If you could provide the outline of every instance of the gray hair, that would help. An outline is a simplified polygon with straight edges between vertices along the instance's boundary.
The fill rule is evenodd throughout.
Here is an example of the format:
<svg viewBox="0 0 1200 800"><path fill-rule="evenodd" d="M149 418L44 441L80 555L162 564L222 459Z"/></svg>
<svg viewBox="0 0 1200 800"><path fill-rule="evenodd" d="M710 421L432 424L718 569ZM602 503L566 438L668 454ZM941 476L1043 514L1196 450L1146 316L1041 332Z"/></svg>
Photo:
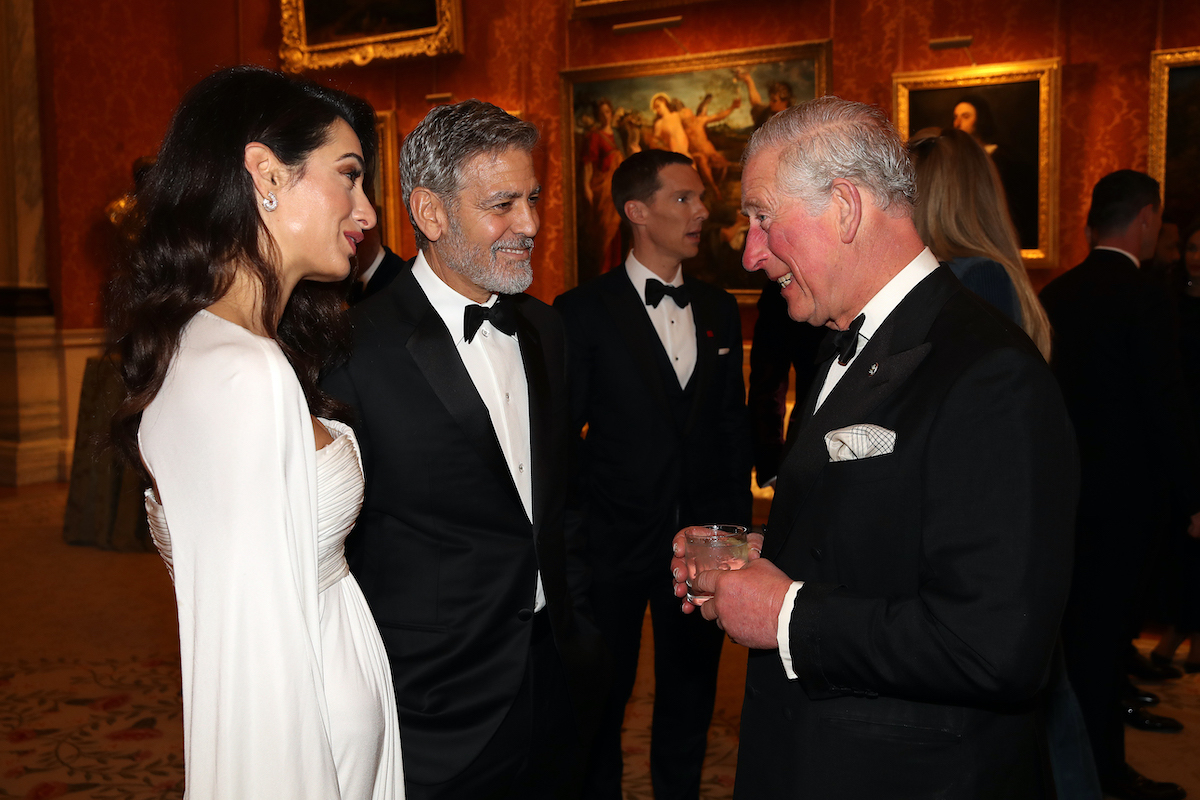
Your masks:
<svg viewBox="0 0 1200 800"><path fill-rule="evenodd" d="M811 213L818 213L828 205L834 179L843 178L869 191L878 209L901 214L911 214L915 199L915 174L907 149L896 131L879 107L830 96L825 96L793 106L774 115L753 134L743 154L743 165L761 151L779 148L778 191L802 201Z"/></svg>
<svg viewBox="0 0 1200 800"><path fill-rule="evenodd" d="M431 110L424 119L403 141L399 162L403 203L409 214L418 247L424 249L429 242L420 229L412 213L410 200L415 187L425 187L452 208L464 184L463 168L479 154L500 154L514 147L531 153L538 141L539 133L536 127L511 115L494 105L473 98L456 104L439 106Z"/></svg>

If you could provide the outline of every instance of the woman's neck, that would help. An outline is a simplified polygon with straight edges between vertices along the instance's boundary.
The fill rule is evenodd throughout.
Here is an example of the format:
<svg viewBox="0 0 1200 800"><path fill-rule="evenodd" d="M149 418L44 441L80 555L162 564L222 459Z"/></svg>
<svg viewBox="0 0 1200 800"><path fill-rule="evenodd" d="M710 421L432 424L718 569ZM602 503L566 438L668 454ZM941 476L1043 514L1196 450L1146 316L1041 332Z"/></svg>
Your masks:
<svg viewBox="0 0 1200 800"><path fill-rule="evenodd" d="M225 295L208 307L209 312L244 328L257 335L267 337L268 333L263 324L262 311L262 286L257 280L253 279L245 267L237 270L232 284ZM286 303L285 298L280 304L281 309Z"/></svg>

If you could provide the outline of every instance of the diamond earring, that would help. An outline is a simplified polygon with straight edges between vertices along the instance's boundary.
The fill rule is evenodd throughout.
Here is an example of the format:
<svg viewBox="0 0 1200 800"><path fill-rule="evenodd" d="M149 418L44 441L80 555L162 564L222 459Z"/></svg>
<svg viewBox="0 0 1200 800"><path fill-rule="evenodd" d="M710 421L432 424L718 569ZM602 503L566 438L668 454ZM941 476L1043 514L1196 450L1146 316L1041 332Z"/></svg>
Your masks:
<svg viewBox="0 0 1200 800"><path fill-rule="evenodd" d="M271 212L275 210L278 206L278 201L274 192L268 192L267 196L261 199L262 205L266 211Z"/></svg>

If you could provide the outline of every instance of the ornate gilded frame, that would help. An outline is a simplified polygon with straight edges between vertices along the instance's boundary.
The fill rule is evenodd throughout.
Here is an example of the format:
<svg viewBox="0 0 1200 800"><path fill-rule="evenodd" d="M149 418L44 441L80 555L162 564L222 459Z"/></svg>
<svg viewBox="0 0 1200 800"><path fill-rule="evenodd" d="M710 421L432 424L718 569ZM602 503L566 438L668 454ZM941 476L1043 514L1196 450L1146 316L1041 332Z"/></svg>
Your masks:
<svg viewBox="0 0 1200 800"><path fill-rule="evenodd" d="M374 187L373 202L377 213L382 243L395 252L402 252L402 226L406 217L402 205L398 161L400 140L396 112L392 110L376 112L376 129L378 140L377 164L373 181Z"/></svg>
<svg viewBox="0 0 1200 800"><path fill-rule="evenodd" d="M390 31L382 34L364 35L337 41L309 44L305 20L305 0L280 0L283 40L280 51L283 69L291 72L341 66L351 64L362 66L374 60L463 53L463 29L461 0L430 0L436 3L437 24L431 27Z"/></svg>
<svg viewBox="0 0 1200 800"><path fill-rule="evenodd" d="M634 12L687 5L713 1L711 0L566 0L569 13L571 17L582 17L603 16L628 12Z"/></svg>
<svg viewBox="0 0 1200 800"><path fill-rule="evenodd" d="M1149 174L1160 182L1164 195L1164 201L1169 207L1171 197L1167 158L1167 146L1170 76L1171 70L1187 67L1200 67L1200 47L1153 51L1151 57L1149 130ZM1194 138L1200 138L1200 130L1187 132Z"/></svg>
<svg viewBox="0 0 1200 800"><path fill-rule="evenodd" d="M607 82L633 81L647 77L658 76L697 81L689 102L695 102L694 94L713 84L702 84L706 70L745 68L751 71L778 68L811 70L813 97L830 92L832 65L832 43L829 39L726 51L680 57L671 57L564 70L560 74L564 181L565 257L565 282L569 288L594 274L579 275L580 219L578 215L577 190L582 188L577 179L577 173L581 173L580 134L577 129L576 90L599 87ZM703 274L699 275L723 286L739 297L739 302L754 302L759 293L758 289L739 288L720 278L720 274L729 274L729 268L715 276ZM740 174L740 162L744 142L727 156L729 166L727 174ZM718 215L715 204L710 201L711 223ZM733 257L740 273L740 244ZM760 95L767 94L768 86L760 87ZM648 106L636 110L650 112ZM805 94L795 100L809 99ZM732 74L725 81L732 84ZM736 181L736 187L740 192L740 181ZM581 105L587 100L581 96Z"/></svg>
<svg viewBox="0 0 1200 800"><path fill-rule="evenodd" d="M1029 268L1053 268L1057 266L1059 254L1059 208L1061 58L1003 63L969 67L898 73L893 74L894 118L899 133L906 138L915 131L910 131L911 93L928 90L965 89L1031 82L1037 83L1037 248L1022 248L1021 255Z"/></svg>

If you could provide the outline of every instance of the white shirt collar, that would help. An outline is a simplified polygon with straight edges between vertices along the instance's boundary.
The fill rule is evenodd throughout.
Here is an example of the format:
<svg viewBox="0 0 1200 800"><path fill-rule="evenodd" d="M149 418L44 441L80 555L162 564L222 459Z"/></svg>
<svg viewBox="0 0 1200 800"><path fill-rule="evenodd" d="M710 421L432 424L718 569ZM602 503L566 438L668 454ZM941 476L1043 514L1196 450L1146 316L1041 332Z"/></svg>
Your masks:
<svg viewBox="0 0 1200 800"><path fill-rule="evenodd" d="M866 317L860 331L860 336L869 340L884 321L913 288L939 267L939 263L927 247L923 251L890 280L864 307L861 313Z"/></svg>
<svg viewBox="0 0 1200 800"><path fill-rule="evenodd" d="M412 269L412 274L435 310L442 319L456 345L464 341L464 309L469 305L475 305L474 301L460 294L439 278L433 271L425 257L423 251L419 251ZM489 307L495 304L499 296L493 293L483 305Z"/></svg>
<svg viewBox="0 0 1200 800"><path fill-rule="evenodd" d="M643 304L645 304L645 286L648 279L662 282L658 275L645 266L636 258L631 250L625 262L625 266L628 277L638 292ZM671 286L683 286L682 265L679 265L672 280L665 284Z"/></svg>
<svg viewBox="0 0 1200 800"><path fill-rule="evenodd" d="M1122 254L1129 258L1134 264L1134 265L1140 269L1141 264L1140 260L1131 253L1123 249L1109 246L1098 245L1092 249L1097 250L1103 250L1110 251Z"/></svg>

